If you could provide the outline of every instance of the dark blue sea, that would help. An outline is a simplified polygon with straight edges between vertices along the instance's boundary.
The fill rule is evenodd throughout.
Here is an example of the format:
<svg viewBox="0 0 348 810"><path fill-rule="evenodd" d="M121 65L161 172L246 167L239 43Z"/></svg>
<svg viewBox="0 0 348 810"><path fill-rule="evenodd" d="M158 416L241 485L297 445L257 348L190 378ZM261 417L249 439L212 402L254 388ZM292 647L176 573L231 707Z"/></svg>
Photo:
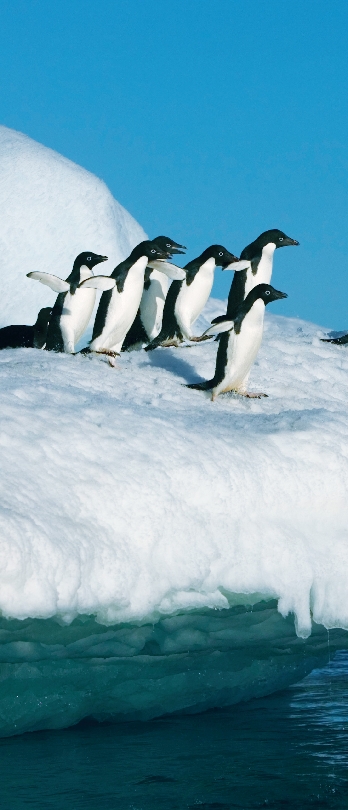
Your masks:
<svg viewBox="0 0 348 810"><path fill-rule="evenodd" d="M199 715L165 717L149 723L107 724L84 723L64 731L45 731L0 740L0 810L21 810L28 807L37 810L204 810L258 810L263 807L269 810L306 810L312 808L348 810L348 653L338 653L326 669L316 671L300 684L280 693L223 710L212 711Z"/></svg>

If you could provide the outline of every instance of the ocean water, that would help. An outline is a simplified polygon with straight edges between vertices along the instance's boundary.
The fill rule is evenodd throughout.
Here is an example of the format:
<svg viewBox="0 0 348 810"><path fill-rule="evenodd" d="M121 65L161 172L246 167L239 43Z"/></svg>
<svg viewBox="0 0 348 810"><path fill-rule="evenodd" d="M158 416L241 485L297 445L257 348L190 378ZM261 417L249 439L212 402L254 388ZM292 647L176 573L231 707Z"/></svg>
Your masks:
<svg viewBox="0 0 348 810"><path fill-rule="evenodd" d="M25 807L40 810L230 810L237 808L244 810L273 809L306 810L310 808L326 808L344 810L348 809L348 653L338 653L325 669L315 671L302 682L285 691L227 709L196 715L169 716L148 723L100 724L85 722L67 730L39 732L0 740L0 810L20 810Z"/></svg>

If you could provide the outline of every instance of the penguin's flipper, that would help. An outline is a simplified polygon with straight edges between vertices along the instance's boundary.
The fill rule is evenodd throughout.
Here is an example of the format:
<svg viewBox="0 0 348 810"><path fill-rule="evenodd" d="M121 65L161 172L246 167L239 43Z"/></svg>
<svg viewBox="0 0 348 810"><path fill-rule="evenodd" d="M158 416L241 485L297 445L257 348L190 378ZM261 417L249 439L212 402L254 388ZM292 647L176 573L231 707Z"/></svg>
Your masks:
<svg viewBox="0 0 348 810"><path fill-rule="evenodd" d="M214 385L214 380L210 380L206 381L202 381L201 383L187 384L186 383L185 387L196 390L210 390Z"/></svg>
<svg viewBox="0 0 348 810"><path fill-rule="evenodd" d="M90 288L98 289L104 291L106 291L114 288L116 283L115 279L108 276L98 275L100 276L93 276L84 280L79 284L79 288L85 287Z"/></svg>
<svg viewBox="0 0 348 810"><path fill-rule="evenodd" d="M232 330L234 326L234 321L225 319L225 320L214 323L203 333L202 337L208 337L217 335L222 333L227 332Z"/></svg>
<svg viewBox="0 0 348 810"><path fill-rule="evenodd" d="M335 338L321 339L322 342L329 342L338 345L343 345L348 343L348 334L347 334L337 338Z"/></svg>
<svg viewBox="0 0 348 810"><path fill-rule="evenodd" d="M238 260L240 261L233 262L223 268L223 270L228 270L239 271L246 270L250 268L250 261L244 260Z"/></svg>
<svg viewBox="0 0 348 810"><path fill-rule="evenodd" d="M43 284L50 287L53 290L58 293L66 292L70 290L70 284L64 280L54 275L47 273L39 271L35 271L27 274L28 278L40 281Z"/></svg>
<svg viewBox="0 0 348 810"><path fill-rule="evenodd" d="M226 319L227 321L227 314L219 316L217 316L212 319L211 324L218 324L224 322Z"/></svg>
<svg viewBox="0 0 348 810"><path fill-rule="evenodd" d="M184 269L164 260L155 260L148 262L148 268L155 269L165 274L170 278L174 280L183 281L186 277L186 272Z"/></svg>

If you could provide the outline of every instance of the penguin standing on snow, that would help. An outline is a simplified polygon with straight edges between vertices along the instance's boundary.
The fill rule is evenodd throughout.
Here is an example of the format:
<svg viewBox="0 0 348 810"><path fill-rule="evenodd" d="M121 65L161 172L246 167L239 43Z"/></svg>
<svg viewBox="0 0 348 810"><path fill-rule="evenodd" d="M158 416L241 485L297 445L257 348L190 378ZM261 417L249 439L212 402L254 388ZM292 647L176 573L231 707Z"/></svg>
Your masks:
<svg viewBox="0 0 348 810"><path fill-rule="evenodd" d="M208 248L198 257L190 262L185 266L186 278L182 281L173 282L169 290L164 306L162 327L160 332L154 340L146 347L146 351L150 351L161 345L166 346L178 346L183 339L192 340L198 340L192 334L192 326L202 311L210 295L214 278L214 273L216 266L220 266L224 269L240 269L235 264L240 261L221 245L213 245Z"/></svg>
<svg viewBox="0 0 348 810"><path fill-rule="evenodd" d="M32 348L41 349L45 346L49 320L52 310L48 307L40 309L36 322L33 326L21 325L11 325L0 329L0 349L25 347L26 348Z"/></svg>
<svg viewBox="0 0 348 810"><path fill-rule="evenodd" d="M220 338L217 356L215 374L213 379L202 383L190 384L186 387L199 390L212 390L212 401L220 394L231 390L241 393L241 388L256 358L262 340L262 328L265 306L269 303L276 300L286 298L287 294L276 290L270 285L262 283L255 286L236 310L234 319L225 319L216 323L203 334L207 337L220 333ZM243 394L246 396L255 397L268 396L264 394Z"/></svg>
<svg viewBox="0 0 348 810"><path fill-rule="evenodd" d="M251 290L260 283L270 284L272 274L274 253L277 248L294 245L299 245L299 242L289 237L279 229L272 229L262 233L258 238L244 249L241 254L241 260L246 260L247 264L246 268L234 276L229 295L226 316L220 316L214 319L213 324L228 319L233 320L238 308ZM262 307L261 314L257 328L254 323L254 317L252 313L248 313L246 317L250 324L258 349L261 342L263 330L264 307ZM238 390L240 394L247 394L248 374ZM246 336L248 331L245 326L242 334Z"/></svg>
<svg viewBox="0 0 348 810"><path fill-rule="evenodd" d="M123 351L138 347L154 339L160 331L162 323L163 310L170 282L167 276L149 262L145 272L144 288L139 308L135 319L123 343L122 349ZM168 237L164 236L156 236L152 241L170 256L174 254L183 254L186 248Z"/></svg>
<svg viewBox="0 0 348 810"><path fill-rule="evenodd" d="M147 265L154 262L157 269L161 268L161 272L175 278L182 278L186 276L183 270L172 265L167 260L170 254L161 249L152 241L146 240L137 245L131 253L129 257L118 265L110 276L116 283L115 287L101 296L94 325L92 339L88 351L105 354L111 357L119 353L126 335L135 319L140 303L144 286L144 276Z"/></svg>
<svg viewBox="0 0 348 810"><path fill-rule="evenodd" d="M59 293L53 308L47 333L46 350L58 352L74 353L76 344L86 329L94 307L97 289L107 290L114 286L115 282L108 276L93 276L93 267L102 262L106 261L108 257L99 255L88 250L76 256L72 271L66 280L50 274L41 272L33 272L26 274L30 278L39 281Z"/></svg>

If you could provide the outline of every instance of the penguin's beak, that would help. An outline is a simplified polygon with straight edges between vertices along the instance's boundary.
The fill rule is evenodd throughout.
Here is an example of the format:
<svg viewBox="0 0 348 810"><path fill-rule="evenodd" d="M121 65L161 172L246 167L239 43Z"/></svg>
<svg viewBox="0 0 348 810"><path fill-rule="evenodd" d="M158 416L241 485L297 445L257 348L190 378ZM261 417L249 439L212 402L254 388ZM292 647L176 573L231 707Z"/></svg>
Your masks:
<svg viewBox="0 0 348 810"><path fill-rule="evenodd" d="M223 265L221 265L222 269L223 270L227 269L231 263L234 263L239 261L239 259L232 254L226 252L226 257L225 261Z"/></svg>
<svg viewBox="0 0 348 810"><path fill-rule="evenodd" d="M289 237L286 237L283 241L282 245L279 245L279 247L288 246L294 245L297 246L300 244L298 241L293 239Z"/></svg>
<svg viewBox="0 0 348 810"><path fill-rule="evenodd" d="M104 262L104 261L108 260L108 257L106 256L101 256L99 257L100 261L100 262Z"/></svg>
<svg viewBox="0 0 348 810"><path fill-rule="evenodd" d="M178 243L174 243L173 241L172 245L172 249L170 249L174 252L181 253L182 251L186 251L187 249L186 247ZM179 249L180 250L175 250L175 249Z"/></svg>
<svg viewBox="0 0 348 810"><path fill-rule="evenodd" d="M288 297L288 294L284 293L280 291L274 291L275 298L278 299L284 299Z"/></svg>

